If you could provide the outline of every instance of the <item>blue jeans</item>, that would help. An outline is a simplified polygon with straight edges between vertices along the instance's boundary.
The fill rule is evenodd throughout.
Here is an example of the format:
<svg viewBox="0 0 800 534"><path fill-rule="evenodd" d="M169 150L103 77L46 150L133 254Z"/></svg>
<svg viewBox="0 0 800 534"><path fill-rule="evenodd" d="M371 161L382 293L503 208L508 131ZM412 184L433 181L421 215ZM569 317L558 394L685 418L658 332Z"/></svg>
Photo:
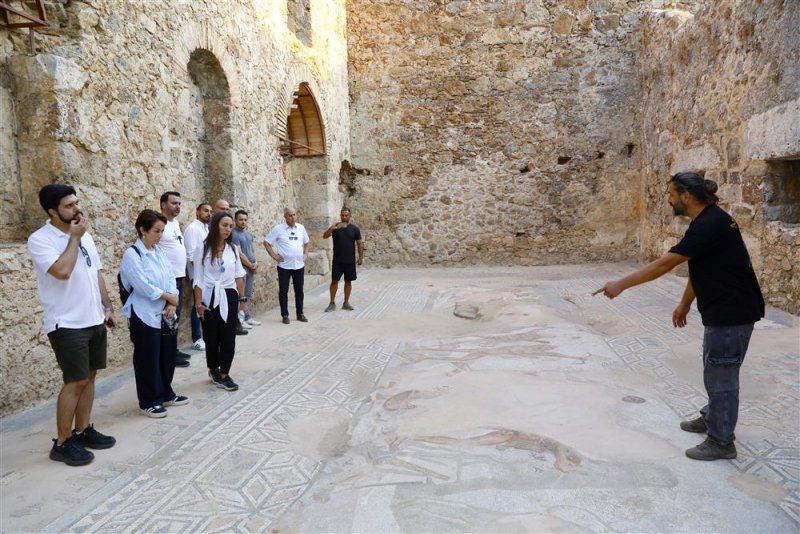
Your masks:
<svg viewBox="0 0 800 534"><path fill-rule="evenodd" d="M738 417L739 391L739 371L748 347L754 324L735 326L705 327L703 345L704 382L708 397L708 404L699 411L706 423L708 438L721 445L728 445L735 440L734 432Z"/></svg>
<svg viewBox="0 0 800 534"><path fill-rule="evenodd" d="M246 274L245 277L245 295L248 300L248 310L245 314L245 320L251 319L250 309L250 305L254 291L254 283L253 285L255 274L245 267Z"/></svg>

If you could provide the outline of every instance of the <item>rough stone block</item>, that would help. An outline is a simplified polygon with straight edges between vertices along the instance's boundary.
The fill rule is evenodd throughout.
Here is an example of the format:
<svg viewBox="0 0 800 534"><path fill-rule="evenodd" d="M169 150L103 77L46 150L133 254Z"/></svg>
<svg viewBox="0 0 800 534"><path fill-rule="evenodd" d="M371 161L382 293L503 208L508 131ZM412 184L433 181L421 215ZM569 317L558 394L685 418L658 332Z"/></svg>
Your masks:
<svg viewBox="0 0 800 534"><path fill-rule="evenodd" d="M676 154L670 169L670 174L687 171L704 171L708 169L714 169L720 167L720 158L718 153L710 144L706 143L699 146L688 149L681 150Z"/></svg>
<svg viewBox="0 0 800 534"><path fill-rule="evenodd" d="M744 142L744 154L746 160L763 160L770 159L795 158L800 157L800 96L794 100L790 101L750 118L745 125Z"/></svg>
<svg viewBox="0 0 800 534"><path fill-rule="evenodd" d="M314 251L309 253L307 262L306 263L306 273L313 275L325 275L329 273L329 263L327 253L324 251Z"/></svg>

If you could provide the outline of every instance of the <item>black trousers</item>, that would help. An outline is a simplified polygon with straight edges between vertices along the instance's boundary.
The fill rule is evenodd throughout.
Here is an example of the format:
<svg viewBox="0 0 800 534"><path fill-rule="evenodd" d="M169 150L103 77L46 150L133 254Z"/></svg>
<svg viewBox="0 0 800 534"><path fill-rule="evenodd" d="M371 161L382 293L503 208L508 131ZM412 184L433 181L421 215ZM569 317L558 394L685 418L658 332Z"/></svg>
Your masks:
<svg viewBox="0 0 800 534"><path fill-rule="evenodd" d="M174 335L171 330L154 328L141 321L133 310L130 321L130 338L134 345L133 360L138 400L140 408L148 408L156 406L173 399L176 395L171 385L174 376L175 366Z"/></svg>
<svg viewBox="0 0 800 534"><path fill-rule="evenodd" d="M279 302L282 316L288 316L288 295L289 281L291 277L295 298L295 306L297 315L303 314L303 305L304 295L303 291L304 281L304 267L296 270L284 269L277 266L279 286Z"/></svg>
<svg viewBox="0 0 800 534"><path fill-rule="evenodd" d="M219 369L221 373L227 375L231 367L235 351L236 329L238 318L239 295L235 289L225 289L228 306L228 316L226 321L221 317L219 306L205 312L205 316L202 322L203 339L206 344L206 352L207 368L212 369ZM215 298L212 292L212 301Z"/></svg>
<svg viewBox="0 0 800 534"><path fill-rule="evenodd" d="M175 279L177 288L179 292L178 305L177 305L175 314L179 325L179 320L181 316L184 291L184 283L187 279L184 277L180 277ZM173 345L172 349L177 357L178 349L178 336L176 331L174 336L172 336L173 340Z"/></svg>

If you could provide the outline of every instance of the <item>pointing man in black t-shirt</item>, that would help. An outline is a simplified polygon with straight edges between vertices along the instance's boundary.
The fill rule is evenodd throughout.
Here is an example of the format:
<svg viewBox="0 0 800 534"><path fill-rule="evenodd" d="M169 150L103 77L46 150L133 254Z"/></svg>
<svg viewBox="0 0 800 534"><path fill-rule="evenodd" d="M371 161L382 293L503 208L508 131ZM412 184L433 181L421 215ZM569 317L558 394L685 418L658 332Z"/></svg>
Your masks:
<svg viewBox="0 0 800 534"><path fill-rule="evenodd" d="M689 278L681 300L672 315L673 326L683 328L692 303L696 297L704 328L703 351L704 381L709 403L701 409L699 418L680 423L681 430L707 434L707 440L685 452L689 458L700 460L733 459L737 456L734 431L738 416L739 390L739 370L746 353L755 322L764 316L764 300L739 228L731 216L717 205L717 184L694 173L683 172L672 176L668 188L669 202L675 214L689 216L691 222L682 240L661 257L624 278L607 283L598 291L613 299L628 288L656 279L684 261L689 261Z"/></svg>
<svg viewBox="0 0 800 534"><path fill-rule="evenodd" d="M323 238L333 237L332 281L330 285L330 302L325 312L336 311L335 298L338 287L338 282L344 274L345 281L344 290L344 302L341 309L352 311L353 309L349 302L352 286L351 282L357 279L356 265L363 265L363 244L360 229L350 222L350 208L343 207L340 213L340 222L332 224L323 234ZM356 249L359 254L356 260Z"/></svg>

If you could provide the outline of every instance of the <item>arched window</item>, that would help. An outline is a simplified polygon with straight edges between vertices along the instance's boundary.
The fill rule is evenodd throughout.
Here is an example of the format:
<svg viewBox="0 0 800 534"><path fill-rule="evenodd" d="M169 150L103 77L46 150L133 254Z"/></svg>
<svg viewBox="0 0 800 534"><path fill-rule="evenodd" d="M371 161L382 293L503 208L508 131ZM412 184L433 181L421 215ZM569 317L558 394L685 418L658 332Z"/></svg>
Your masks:
<svg viewBox="0 0 800 534"><path fill-rule="evenodd" d="M309 156L319 156L325 154L325 135L323 123L317 103L307 83L301 83L298 90L294 94L294 98L287 121L286 132L288 136L281 148L281 153L298 157Z"/></svg>

